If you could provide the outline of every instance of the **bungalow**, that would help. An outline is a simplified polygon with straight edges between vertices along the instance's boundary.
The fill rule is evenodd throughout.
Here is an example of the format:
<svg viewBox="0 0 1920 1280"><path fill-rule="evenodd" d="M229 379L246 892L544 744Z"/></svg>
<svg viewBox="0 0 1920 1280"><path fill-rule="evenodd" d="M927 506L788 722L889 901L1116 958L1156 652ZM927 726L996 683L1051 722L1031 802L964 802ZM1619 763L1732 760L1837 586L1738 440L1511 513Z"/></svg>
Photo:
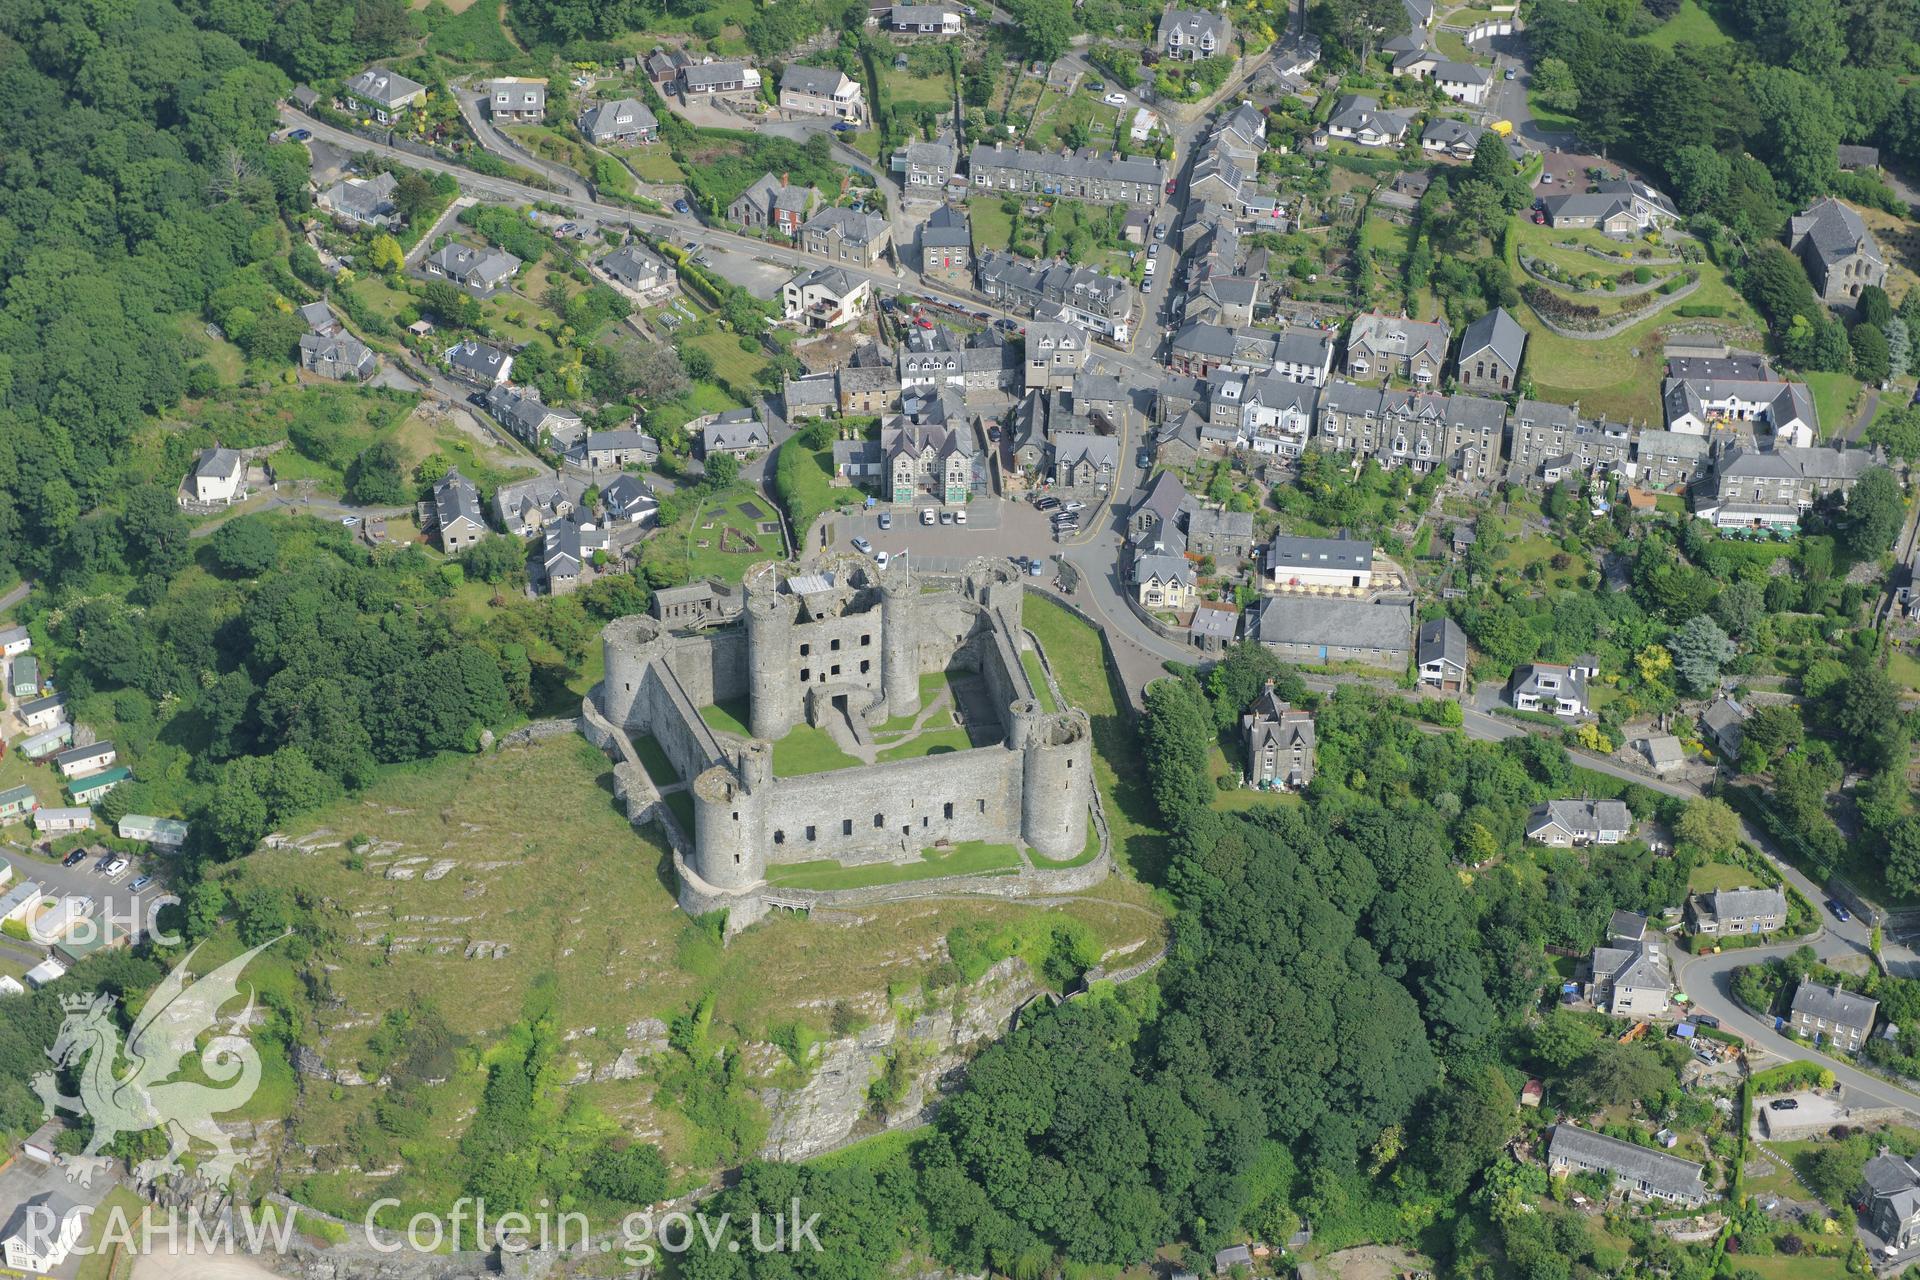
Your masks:
<svg viewBox="0 0 1920 1280"><path fill-rule="evenodd" d="M55 754L52 758L52 763L66 779L71 779L94 773L113 764L117 758L114 745L110 741L71 747Z"/></svg>
<svg viewBox="0 0 1920 1280"><path fill-rule="evenodd" d="M427 88L418 82L382 67L370 66L345 83L343 95L353 107L368 114L383 124L393 124L407 109L424 103Z"/></svg>
<svg viewBox="0 0 1920 1280"><path fill-rule="evenodd" d="M129 814L122 817L117 826L117 834L123 839L141 841L165 848L177 848L184 845L190 830L189 825L176 819L144 815Z"/></svg>
<svg viewBox="0 0 1920 1280"><path fill-rule="evenodd" d="M470 339L466 339L445 351L442 356L452 376L482 387L494 387L506 383L513 364L513 355L498 348Z"/></svg>
<svg viewBox="0 0 1920 1280"><path fill-rule="evenodd" d="M40 694L40 675L38 660L31 655L23 655L13 660L10 666L7 688L10 695L16 698L34 698Z"/></svg>
<svg viewBox="0 0 1920 1280"><path fill-rule="evenodd" d="M20 756L36 762L42 761L61 748L71 744L73 735L73 724L62 722L50 728L21 739L15 748Z"/></svg>
<svg viewBox="0 0 1920 1280"><path fill-rule="evenodd" d="M654 142L658 136L658 120L647 105L634 99L625 99L593 103L580 115L578 123L583 134L598 147Z"/></svg>
<svg viewBox="0 0 1920 1280"><path fill-rule="evenodd" d="M1253 633L1259 642L1273 649L1282 660L1309 665L1349 662L1403 672L1412 656L1412 615L1409 605L1391 602L1369 603L1359 601L1295 596L1272 597L1262 605Z"/></svg>
<svg viewBox="0 0 1920 1280"><path fill-rule="evenodd" d="M1438 618L1422 624L1418 633L1416 659L1422 684L1448 692L1464 691L1468 671L1469 647L1463 631L1451 618Z"/></svg>
<svg viewBox="0 0 1920 1280"><path fill-rule="evenodd" d="M1336 103L1326 123L1327 136L1332 139L1351 141L1357 145L1369 147L1394 147L1404 141L1414 113L1406 110L1383 110L1376 99L1367 95L1343 95Z"/></svg>
<svg viewBox="0 0 1920 1280"><path fill-rule="evenodd" d="M547 83L544 79L521 77L506 77L492 80L489 86L489 105L491 118L497 122L526 123L538 124L544 119L547 103Z"/></svg>
<svg viewBox="0 0 1920 1280"><path fill-rule="evenodd" d="M1372 583L1373 546L1370 541L1344 538L1314 538L1277 533L1266 549L1266 574L1272 587L1291 589L1336 589L1355 592L1368 590Z"/></svg>
<svg viewBox="0 0 1920 1280"><path fill-rule="evenodd" d="M1511 675L1507 689L1508 701L1517 710L1549 713L1565 717L1583 716L1588 712L1586 672L1582 668L1550 663L1529 663L1517 667Z"/></svg>
<svg viewBox="0 0 1920 1280"><path fill-rule="evenodd" d="M1823 986L1808 978L1802 978L1792 999L1789 1023L1797 1034L1809 1038L1822 1038L1828 1043L1851 1052L1858 1049L1871 1032L1876 1019L1878 1003L1874 999L1842 988L1837 985Z"/></svg>
<svg viewBox="0 0 1920 1280"><path fill-rule="evenodd" d="M68 793L74 805L91 805L97 802L122 782L131 780L133 775L129 768L122 765L68 783Z"/></svg>
<svg viewBox="0 0 1920 1280"><path fill-rule="evenodd" d="M423 265L427 276L447 279L478 295L487 296L498 290L511 280L523 264L516 256L496 248L478 248L454 241L428 256Z"/></svg>
<svg viewBox="0 0 1920 1280"><path fill-rule="evenodd" d="M1547 1157L1549 1173L1557 1177L1579 1172L1601 1172L1611 1175L1615 1186L1629 1193L1691 1206L1702 1205L1711 1197L1703 1178L1703 1166L1635 1143L1601 1134L1564 1122L1554 1126Z"/></svg>
<svg viewBox="0 0 1920 1280"><path fill-rule="evenodd" d="M1772 933L1786 927L1788 906L1783 890L1776 887L1767 889L1744 888L1719 890L1690 896L1687 905L1688 922L1693 933L1712 935Z"/></svg>
<svg viewBox="0 0 1920 1280"><path fill-rule="evenodd" d="M701 433L702 458L711 457L721 453L731 454L743 460L770 447L770 440L766 424L753 409L724 410L703 426Z"/></svg>
<svg viewBox="0 0 1920 1280"><path fill-rule="evenodd" d="M1526 838L1534 842L1559 847L1619 844L1628 837L1633 825L1633 817L1627 805L1619 800L1590 800L1561 799L1548 802L1534 809L1526 829Z"/></svg>
<svg viewBox="0 0 1920 1280"><path fill-rule="evenodd" d="M446 555L456 555L480 541L487 533L478 487L456 468L450 468L433 486L434 529L442 550Z"/></svg>
<svg viewBox="0 0 1920 1280"><path fill-rule="evenodd" d="M11 658L27 651L31 648L31 640L27 627L15 625L0 630L0 657Z"/></svg>
<svg viewBox="0 0 1920 1280"><path fill-rule="evenodd" d="M964 18L959 10L942 5L892 5L888 10L887 27L893 34L918 35L924 34L959 35L964 29Z"/></svg>
<svg viewBox="0 0 1920 1280"><path fill-rule="evenodd" d="M8 824L24 819L37 808L38 802L33 787L26 785L20 785L0 793L0 824ZM0 904L9 901L18 893L19 885L0 900Z"/></svg>
<svg viewBox="0 0 1920 1280"><path fill-rule="evenodd" d="M699 97L758 95L762 81L761 72L740 62L709 62L684 66L679 71L678 88L684 100Z"/></svg>
<svg viewBox="0 0 1920 1280"><path fill-rule="evenodd" d="M1248 786L1294 790L1304 789L1314 780L1316 725L1313 713L1293 708L1277 696L1273 680L1267 680L1261 694L1240 719L1246 768L1245 779Z"/></svg>
<svg viewBox="0 0 1920 1280"><path fill-rule="evenodd" d="M16 712L28 730L46 730L65 720L66 697L61 692L18 704Z"/></svg>
<svg viewBox="0 0 1920 1280"><path fill-rule="evenodd" d="M1197 576L1193 564L1183 556L1150 553L1137 556L1132 567L1137 600L1143 607L1178 612L1191 607L1197 587Z"/></svg>
<svg viewBox="0 0 1920 1280"><path fill-rule="evenodd" d="M33 822L36 832L43 834L57 834L92 829L94 818L92 809L83 807L48 807L36 809L33 814Z"/></svg>
<svg viewBox="0 0 1920 1280"><path fill-rule="evenodd" d="M182 490L181 503L208 506L227 506L245 497L244 485L245 469L244 459L238 451L215 447L201 450Z"/></svg>

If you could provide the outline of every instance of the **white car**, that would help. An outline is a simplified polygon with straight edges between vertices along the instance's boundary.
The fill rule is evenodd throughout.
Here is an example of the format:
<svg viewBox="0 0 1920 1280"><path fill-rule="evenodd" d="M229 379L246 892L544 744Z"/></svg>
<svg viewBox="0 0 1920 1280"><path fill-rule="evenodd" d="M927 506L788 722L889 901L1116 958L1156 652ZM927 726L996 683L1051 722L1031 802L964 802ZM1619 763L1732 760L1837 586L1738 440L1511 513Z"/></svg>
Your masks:
<svg viewBox="0 0 1920 1280"><path fill-rule="evenodd" d="M1125 107L1127 100L1124 95L1116 92L1106 94L1103 100L1107 105L1118 107Z"/></svg>
<svg viewBox="0 0 1920 1280"><path fill-rule="evenodd" d="M880 550L875 556L876 565L878 569L884 571L888 567L891 558L889 553Z"/></svg>
<svg viewBox="0 0 1920 1280"><path fill-rule="evenodd" d="M924 527L936 524L936 512L931 508L922 508L920 516L920 522Z"/></svg>
<svg viewBox="0 0 1920 1280"><path fill-rule="evenodd" d="M1086 504L1081 501L1075 500L1064 503L1064 510L1067 512L1076 512L1084 509Z"/></svg>
<svg viewBox="0 0 1920 1280"><path fill-rule="evenodd" d="M1157 242L1149 245L1147 251L1148 260L1156 259L1161 245Z"/></svg>

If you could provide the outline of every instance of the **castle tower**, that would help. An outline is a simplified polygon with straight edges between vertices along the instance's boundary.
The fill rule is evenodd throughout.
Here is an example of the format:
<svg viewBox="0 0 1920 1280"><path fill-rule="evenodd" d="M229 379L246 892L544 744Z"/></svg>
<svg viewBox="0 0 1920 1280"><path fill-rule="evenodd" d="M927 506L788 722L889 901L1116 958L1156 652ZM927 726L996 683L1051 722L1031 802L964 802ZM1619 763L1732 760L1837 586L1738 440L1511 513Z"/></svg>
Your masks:
<svg viewBox="0 0 1920 1280"><path fill-rule="evenodd" d="M771 799L773 783L770 743L752 740L741 749L738 771L724 764L714 766L697 777L692 786L695 807L693 871L716 889L743 890L763 881L769 836L767 807Z"/></svg>
<svg viewBox="0 0 1920 1280"><path fill-rule="evenodd" d="M881 587L882 657L883 692L888 717L917 714L920 709L919 677L920 673L916 589L906 571L897 569L886 574Z"/></svg>
<svg viewBox="0 0 1920 1280"><path fill-rule="evenodd" d="M1092 794L1091 725L1084 712L1076 708L1053 714L1042 714L1033 702L1016 702L1012 710L1012 725L1018 737L1009 737L1023 753L1022 838L1037 854L1061 860L1079 854L1085 846Z"/></svg>
<svg viewBox="0 0 1920 1280"><path fill-rule="evenodd" d="M633 614L614 621L603 630L604 675L601 687L600 710L613 725L630 730L636 725L636 704L640 698L647 667L663 653L662 632L654 620Z"/></svg>
<svg viewBox="0 0 1920 1280"><path fill-rule="evenodd" d="M793 632L798 603L791 597L750 582L746 607L747 653L750 706L750 727L755 737L770 741L782 738L801 722L804 690L792 666L794 645Z"/></svg>

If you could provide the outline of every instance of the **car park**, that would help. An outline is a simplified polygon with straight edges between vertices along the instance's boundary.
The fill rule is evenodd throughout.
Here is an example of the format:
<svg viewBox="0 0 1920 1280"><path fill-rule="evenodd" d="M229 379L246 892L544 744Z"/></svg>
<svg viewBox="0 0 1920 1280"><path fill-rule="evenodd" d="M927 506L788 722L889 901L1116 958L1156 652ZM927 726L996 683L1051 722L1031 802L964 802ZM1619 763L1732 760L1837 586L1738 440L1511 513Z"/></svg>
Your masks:
<svg viewBox="0 0 1920 1280"><path fill-rule="evenodd" d="M86 849L76 849L62 859L61 865L66 868L73 868L86 858L87 854Z"/></svg>
<svg viewBox="0 0 1920 1280"><path fill-rule="evenodd" d="M129 891L136 894L143 890L153 883L154 877L149 874L143 874L131 882L128 887Z"/></svg>
<svg viewBox="0 0 1920 1280"><path fill-rule="evenodd" d="M855 550L863 554L872 554L873 549L871 544L866 538L857 536L852 539L852 545Z"/></svg>
<svg viewBox="0 0 1920 1280"><path fill-rule="evenodd" d="M920 523L924 526L933 526L936 522L936 512L931 508L922 508L920 515Z"/></svg>

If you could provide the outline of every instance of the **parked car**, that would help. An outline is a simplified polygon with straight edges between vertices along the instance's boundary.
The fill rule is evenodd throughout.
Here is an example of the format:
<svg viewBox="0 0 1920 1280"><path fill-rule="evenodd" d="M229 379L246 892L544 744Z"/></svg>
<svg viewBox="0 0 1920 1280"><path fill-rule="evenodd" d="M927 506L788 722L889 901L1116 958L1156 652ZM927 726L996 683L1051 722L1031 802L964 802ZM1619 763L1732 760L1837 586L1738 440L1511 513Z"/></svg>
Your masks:
<svg viewBox="0 0 1920 1280"><path fill-rule="evenodd" d="M150 874L143 874L129 884L128 888L131 893L138 893L153 883L154 877Z"/></svg>
<svg viewBox="0 0 1920 1280"><path fill-rule="evenodd" d="M1553 185L1555 181L1554 176L1550 173L1543 173L1539 181L1544 185Z"/></svg>
<svg viewBox="0 0 1920 1280"><path fill-rule="evenodd" d="M1774 1099L1768 1103L1769 1109L1775 1111L1785 1111L1796 1110L1799 1106L1797 1099L1789 1098Z"/></svg>
<svg viewBox="0 0 1920 1280"><path fill-rule="evenodd" d="M1717 1016L1701 1014L1694 1016L1693 1020L1698 1026L1716 1030L1721 1027L1721 1023Z"/></svg>
<svg viewBox="0 0 1920 1280"><path fill-rule="evenodd" d="M1035 501L1036 510L1047 511L1058 508L1061 504L1059 499L1051 497L1041 497Z"/></svg>
<svg viewBox="0 0 1920 1280"><path fill-rule="evenodd" d="M1154 238L1158 241L1163 241L1166 233L1166 224L1157 224L1154 228Z"/></svg>
<svg viewBox="0 0 1920 1280"><path fill-rule="evenodd" d="M1104 91L1106 87L1103 80L1096 78L1089 78L1086 82L1086 88L1092 92L1099 93Z"/></svg>
<svg viewBox="0 0 1920 1280"><path fill-rule="evenodd" d="M999 442L1002 436L1001 429L997 426L990 426L988 430L988 437L991 442Z"/></svg>
<svg viewBox="0 0 1920 1280"><path fill-rule="evenodd" d="M576 228L576 224L572 222L567 222L560 225L558 229L558 234L564 236L572 234Z"/></svg>
<svg viewBox="0 0 1920 1280"><path fill-rule="evenodd" d="M61 865L66 868L72 868L84 860L87 854L85 849L76 849L62 859Z"/></svg>
<svg viewBox="0 0 1920 1280"><path fill-rule="evenodd" d="M884 511L878 514L877 521L878 526L882 531L892 529L892 514Z"/></svg>
<svg viewBox="0 0 1920 1280"><path fill-rule="evenodd" d="M340 517L341 525L349 527L356 526L359 522L359 517L350 515Z"/></svg>
<svg viewBox="0 0 1920 1280"><path fill-rule="evenodd" d="M883 571L888 567L891 558L888 552L883 551L876 553L875 558L876 564L878 569Z"/></svg>
<svg viewBox="0 0 1920 1280"><path fill-rule="evenodd" d="M1041 576L1044 572L1044 559L1041 557L1033 557L1028 563L1028 571L1031 576Z"/></svg>
<svg viewBox="0 0 1920 1280"><path fill-rule="evenodd" d="M923 508L920 513L920 523L924 526L933 526L936 522L936 512L931 508Z"/></svg>
<svg viewBox="0 0 1920 1280"><path fill-rule="evenodd" d="M691 215L692 211L690 206L684 198L675 199L672 206L675 212L684 215Z"/></svg>
<svg viewBox="0 0 1920 1280"><path fill-rule="evenodd" d="M1537 210L1532 213L1532 222L1536 225L1545 225L1547 221L1545 211Z"/></svg>
<svg viewBox="0 0 1920 1280"><path fill-rule="evenodd" d="M939 523L944 526L952 525L954 522L954 513L950 510L943 510L939 512Z"/></svg>
<svg viewBox="0 0 1920 1280"><path fill-rule="evenodd" d="M853 131L858 127L847 121L838 121L833 124L832 129L836 132L848 132Z"/></svg>
<svg viewBox="0 0 1920 1280"><path fill-rule="evenodd" d="M857 536L852 539L852 545L855 550L863 554L872 554L873 549L871 543L863 537Z"/></svg>
<svg viewBox="0 0 1920 1280"><path fill-rule="evenodd" d="M117 877L126 871L130 864L128 859L124 856L114 856L105 866L102 873L109 877Z"/></svg>
<svg viewBox="0 0 1920 1280"><path fill-rule="evenodd" d="M1106 94L1103 100L1107 105L1118 107L1124 107L1127 101L1124 95L1117 92Z"/></svg>
<svg viewBox="0 0 1920 1280"><path fill-rule="evenodd" d="M1157 242L1149 245L1147 249L1147 253L1149 261L1156 259L1161 245Z"/></svg>
<svg viewBox="0 0 1920 1280"><path fill-rule="evenodd" d="M1076 500L1065 502L1064 507L1065 512L1077 512L1084 509L1086 505L1084 502Z"/></svg>
<svg viewBox="0 0 1920 1280"><path fill-rule="evenodd" d="M304 128L300 128L292 131L288 136L289 140L296 142L304 142L310 139L312 135L310 130Z"/></svg>
<svg viewBox="0 0 1920 1280"><path fill-rule="evenodd" d="M1137 455L1137 466L1143 470L1151 469L1154 459L1153 449L1149 448L1142 448Z"/></svg>
<svg viewBox="0 0 1920 1280"><path fill-rule="evenodd" d="M1509 68L1504 71L1504 79L1507 81L1512 81L1516 79L1516 69Z"/></svg>
<svg viewBox="0 0 1920 1280"><path fill-rule="evenodd" d="M1851 920L1851 912L1835 898L1830 898L1826 901L1825 906L1837 921L1844 923Z"/></svg>
<svg viewBox="0 0 1920 1280"><path fill-rule="evenodd" d="M967 522L967 512L963 509L957 509L954 513L954 517L956 525L965 525Z"/></svg>
<svg viewBox="0 0 1920 1280"><path fill-rule="evenodd" d="M1144 295L1152 294L1153 276L1150 274L1144 278L1141 288L1141 293Z"/></svg>
<svg viewBox="0 0 1920 1280"><path fill-rule="evenodd" d="M1175 194L1177 187L1177 179L1170 179L1165 185L1165 194L1171 196Z"/></svg>

